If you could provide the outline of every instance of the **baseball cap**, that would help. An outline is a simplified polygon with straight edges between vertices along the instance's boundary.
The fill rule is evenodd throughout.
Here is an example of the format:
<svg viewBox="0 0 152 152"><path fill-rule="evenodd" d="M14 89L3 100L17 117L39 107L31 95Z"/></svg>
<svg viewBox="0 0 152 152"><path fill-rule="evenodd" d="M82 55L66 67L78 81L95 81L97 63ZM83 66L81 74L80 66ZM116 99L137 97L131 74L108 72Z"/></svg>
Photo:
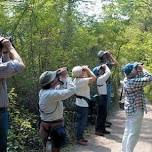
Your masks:
<svg viewBox="0 0 152 152"><path fill-rule="evenodd" d="M123 72L127 75L129 75L133 69L137 67L139 65L143 65L143 63L139 62L135 62L133 63L129 63L125 65L122 69Z"/></svg>
<svg viewBox="0 0 152 152"><path fill-rule="evenodd" d="M53 81L56 77L57 71L47 71L43 72L40 76L39 80L39 84L42 86L44 86L48 84Z"/></svg>

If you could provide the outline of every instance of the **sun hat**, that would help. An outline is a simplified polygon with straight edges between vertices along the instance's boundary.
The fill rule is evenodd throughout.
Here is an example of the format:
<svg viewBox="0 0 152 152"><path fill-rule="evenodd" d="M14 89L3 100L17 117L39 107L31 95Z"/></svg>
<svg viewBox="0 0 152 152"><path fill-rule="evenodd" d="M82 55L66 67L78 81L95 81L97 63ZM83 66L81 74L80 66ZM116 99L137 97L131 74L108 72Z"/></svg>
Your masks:
<svg viewBox="0 0 152 152"><path fill-rule="evenodd" d="M106 51L100 50L97 55L100 59L105 53L106 55L107 51Z"/></svg>
<svg viewBox="0 0 152 152"><path fill-rule="evenodd" d="M39 80L39 84L42 86L44 86L48 84L53 81L56 77L57 71L47 71L43 72L40 76Z"/></svg>

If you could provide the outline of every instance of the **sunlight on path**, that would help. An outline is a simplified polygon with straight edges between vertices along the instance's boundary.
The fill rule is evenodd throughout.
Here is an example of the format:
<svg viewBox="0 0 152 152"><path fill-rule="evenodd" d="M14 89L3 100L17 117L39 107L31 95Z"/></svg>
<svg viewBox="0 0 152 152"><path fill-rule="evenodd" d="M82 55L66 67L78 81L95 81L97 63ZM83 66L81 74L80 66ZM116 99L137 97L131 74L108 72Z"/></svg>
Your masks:
<svg viewBox="0 0 152 152"><path fill-rule="evenodd" d="M92 135L89 138L89 144L88 146L84 146L76 145L74 148L73 152L120 152L121 150L121 142L123 134L124 129L125 117L124 111L118 111L117 113L112 116L111 121L113 124L111 129L108 129L111 131L111 135L107 135L104 137L103 137ZM134 151L135 152L152 152L152 106L148 105L148 114L145 114L141 131L140 138L140 139Z"/></svg>

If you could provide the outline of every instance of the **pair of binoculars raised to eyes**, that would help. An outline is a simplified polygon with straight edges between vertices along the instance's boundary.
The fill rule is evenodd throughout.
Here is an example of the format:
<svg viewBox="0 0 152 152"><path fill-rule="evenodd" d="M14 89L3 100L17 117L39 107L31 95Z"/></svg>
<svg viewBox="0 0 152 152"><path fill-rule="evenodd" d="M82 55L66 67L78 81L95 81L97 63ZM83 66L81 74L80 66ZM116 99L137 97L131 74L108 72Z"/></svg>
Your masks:
<svg viewBox="0 0 152 152"><path fill-rule="evenodd" d="M12 44L13 46L14 48L14 46L13 42L12 37L5 37L3 38L8 39ZM3 39L0 41L0 48L2 49L3 48L3 44L2 43ZM1 37L1 36L0 35L0 37Z"/></svg>

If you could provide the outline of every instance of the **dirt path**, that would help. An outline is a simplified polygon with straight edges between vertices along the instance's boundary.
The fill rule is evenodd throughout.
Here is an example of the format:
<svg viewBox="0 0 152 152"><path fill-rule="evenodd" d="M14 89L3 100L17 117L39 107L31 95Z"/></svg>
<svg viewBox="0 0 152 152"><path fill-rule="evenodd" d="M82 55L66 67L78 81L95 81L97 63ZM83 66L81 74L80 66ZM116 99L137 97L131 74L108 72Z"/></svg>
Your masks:
<svg viewBox="0 0 152 152"><path fill-rule="evenodd" d="M111 121L113 124L111 129L108 129L111 131L111 135L107 135L104 137L97 136L93 134L90 136L89 137L89 145L87 146L74 145L74 150L71 152L120 152L121 150L121 142L123 134L124 129L125 117L124 111L118 111L112 116ZM145 114L142 127L139 141L135 148L134 152L152 152L152 105L148 105L148 114Z"/></svg>

